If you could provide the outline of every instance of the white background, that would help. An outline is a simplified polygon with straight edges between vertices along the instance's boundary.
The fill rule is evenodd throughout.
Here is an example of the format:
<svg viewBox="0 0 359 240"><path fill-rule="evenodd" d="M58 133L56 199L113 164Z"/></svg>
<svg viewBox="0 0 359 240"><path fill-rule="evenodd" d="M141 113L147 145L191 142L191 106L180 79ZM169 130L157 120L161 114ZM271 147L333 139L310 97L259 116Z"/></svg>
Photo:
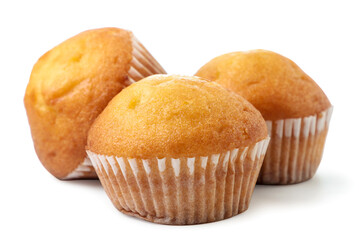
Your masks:
<svg viewBox="0 0 359 240"><path fill-rule="evenodd" d="M353 1L245 1L166 1L72 1L0 1L0 113L0 146L1 150L0 199L0 239L132 239L143 238L190 239L194 238L219 239L226 237L233 239L323 239L327 238L358 239L359 190L358 177L359 159L358 155L359 51L359 6ZM334 111L323 159L316 176L308 182L289 186L256 186L250 207L246 212L230 219L215 223L191 226L167 226L150 223L123 215L114 208L98 181L60 181L51 176L41 165L34 151L23 103L25 89L33 65L42 54L66 39L84 30L110 26L130 29L169 73L193 75L199 67L215 56L228 52L260 48L275 51L292 59L322 87L334 106Z"/></svg>

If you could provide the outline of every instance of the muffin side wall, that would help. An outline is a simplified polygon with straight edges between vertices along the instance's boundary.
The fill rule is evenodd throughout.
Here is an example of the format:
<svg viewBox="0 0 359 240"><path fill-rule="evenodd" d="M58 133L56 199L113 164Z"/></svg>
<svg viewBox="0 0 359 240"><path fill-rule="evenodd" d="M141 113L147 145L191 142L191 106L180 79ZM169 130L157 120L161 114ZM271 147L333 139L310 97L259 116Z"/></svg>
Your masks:
<svg viewBox="0 0 359 240"><path fill-rule="evenodd" d="M154 222L164 224L196 224L216 221L228 218L243 212L248 208L251 197L264 157L269 141L269 137L251 146L208 156L198 156L187 158L140 159L100 155L87 150L87 152L109 197L115 206L123 213Z"/></svg>
<svg viewBox="0 0 359 240"><path fill-rule="evenodd" d="M273 121L266 121L269 134L271 138L265 158L257 182L259 184L291 184L303 182L312 178L317 170L321 160L332 113L334 107L331 107L326 110L316 115L301 118L291 119L285 119Z"/></svg>

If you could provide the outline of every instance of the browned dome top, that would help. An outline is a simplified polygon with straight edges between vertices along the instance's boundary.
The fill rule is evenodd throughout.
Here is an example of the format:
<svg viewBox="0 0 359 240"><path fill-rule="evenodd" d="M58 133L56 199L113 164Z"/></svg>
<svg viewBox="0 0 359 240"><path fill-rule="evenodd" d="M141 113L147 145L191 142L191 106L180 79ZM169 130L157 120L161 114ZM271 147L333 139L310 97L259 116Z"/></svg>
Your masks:
<svg viewBox="0 0 359 240"><path fill-rule="evenodd" d="M262 114L266 120L272 120L288 118L294 118L317 114L326 109L331 105L328 99L320 87L291 60L276 53L264 50L254 50L246 52L235 52L222 55L213 59L203 66L196 74L196 75L216 82L241 95L254 105Z"/></svg>
<svg viewBox="0 0 359 240"><path fill-rule="evenodd" d="M219 153L235 148L248 146L268 137L265 122L260 113L246 100L216 83L206 81L197 77L189 77L174 75L154 75L131 85L116 96L109 104L96 120L89 131L88 142L88 150L99 154L138 158L206 156L210 154Z"/></svg>

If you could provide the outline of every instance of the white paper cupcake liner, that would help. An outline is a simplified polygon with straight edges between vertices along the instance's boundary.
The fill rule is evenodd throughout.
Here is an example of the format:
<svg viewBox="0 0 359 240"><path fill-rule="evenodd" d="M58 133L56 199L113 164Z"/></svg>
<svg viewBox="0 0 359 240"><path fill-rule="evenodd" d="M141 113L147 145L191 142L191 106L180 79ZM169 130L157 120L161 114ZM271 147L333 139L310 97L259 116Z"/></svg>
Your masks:
<svg viewBox="0 0 359 240"><path fill-rule="evenodd" d="M251 197L269 141L269 137L251 146L241 149L237 148L223 153L189 158L164 158L142 159L100 155L87 150L87 152L106 191L113 203L121 212L150 221L165 224L195 224L216 221L228 218L244 211L248 208Z"/></svg>
<svg viewBox="0 0 359 240"><path fill-rule="evenodd" d="M269 134L271 138L265 158L258 179L258 184L289 184L302 182L311 178L315 173L321 161L325 141L333 109L332 106L319 114L302 118L290 119L285 119L274 121L266 121Z"/></svg>
<svg viewBox="0 0 359 240"><path fill-rule="evenodd" d="M67 175L64 179L65 180L75 179L84 178L88 178L90 179L97 178L97 175L93 166L89 158L87 157L85 157L83 162L73 171Z"/></svg>
<svg viewBox="0 0 359 240"><path fill-rule="evenodd" d="M158 74L165 74L166 72L150 53L147 50L137 39L133 34L132 36L132 48L133 46L132 55L132 59L130 63L130 67L128 71L128 85L129 85L151 75Z"/></svg>

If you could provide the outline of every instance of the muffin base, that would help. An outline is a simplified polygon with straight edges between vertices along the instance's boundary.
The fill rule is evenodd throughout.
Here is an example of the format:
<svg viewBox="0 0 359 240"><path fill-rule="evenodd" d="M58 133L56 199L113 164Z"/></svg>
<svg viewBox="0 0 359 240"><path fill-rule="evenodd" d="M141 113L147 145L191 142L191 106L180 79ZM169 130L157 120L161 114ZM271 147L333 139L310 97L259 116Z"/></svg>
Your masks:
<svg viewBox="0 0 359 240"><path fill-rule="evenodd" d="M149 221L164 224L174 224L178 225L203 223L216 221L231 217L244 211L248 208L251 197L268 144L269 137L251 146L240 149L235 149L223 153L206 156L199 156L188 158L164 158L140 159L100 155L87 150L88 155L92 162L106 192L117 209L126 214Z"/></svg>
<svg viewBox="0 0 359 240"><path fill-rule="evenodd" d="M316 115L294 119L285 119L274 121L266 121L269 135L270 134L271 139L257 182L259 184L291 184L303 182L313 177L321 161L330 120L332 115L333 107L331 107L326 110Z"/></svg>
<svg viewBox="0 0 359 240"><path fill-rule="evenodd" d="M62 179L65 180L69 180L82 178L80 179L96 179L98 178L95 170L89 158L87 157L85 157L83 162L73 171L64 178Z"/></svg>

